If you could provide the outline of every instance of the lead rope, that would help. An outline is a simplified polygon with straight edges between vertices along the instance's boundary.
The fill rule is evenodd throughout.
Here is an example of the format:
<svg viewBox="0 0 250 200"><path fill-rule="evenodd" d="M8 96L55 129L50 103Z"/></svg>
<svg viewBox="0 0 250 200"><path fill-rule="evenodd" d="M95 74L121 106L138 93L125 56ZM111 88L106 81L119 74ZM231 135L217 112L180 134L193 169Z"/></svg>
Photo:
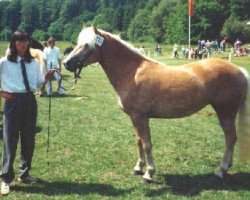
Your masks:
<svg viewBox="0 0 250 200"><path fill-rule="evenodd" d="M49 167L50 162L49 164L49 155L50 139L50 129L51 113L51 104L52 88L52 82L50 78L49 83L50 87L49 94L49 104L48 119L47 136L47 159L48 159L47 164ZM52 69L52 61L50 64L50 69Z"/></svg>

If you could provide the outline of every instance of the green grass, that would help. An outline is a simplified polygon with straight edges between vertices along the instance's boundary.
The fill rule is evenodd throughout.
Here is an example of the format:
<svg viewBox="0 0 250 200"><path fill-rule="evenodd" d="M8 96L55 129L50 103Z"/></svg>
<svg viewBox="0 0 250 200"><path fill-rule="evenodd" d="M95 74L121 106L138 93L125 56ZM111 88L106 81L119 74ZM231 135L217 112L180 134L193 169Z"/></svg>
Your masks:
<svg viewBox="0 0 250 200"><path fill-rule="evenodd" d="M237 156L234 160L234 165L231 169L232 176L223 181L216 178L211 174L219 164L224 150L224 136L212 108L208 107L188 118L169 120L152 119L150 122L154 156L157 171L154 177L155 182L147 185L141 183L141 177L130 175L137 159L137 149L130 120L118 107L116 95L100 66L96 65L95 67L88 67L82 71L82 78L78 83L75 90L67 91L67 96L62 98L56 96L52 98L50 137L50 147L49 152L47 156L47 135L48 109L49 99L37 97L39 108L37 131L36 146L31 174L39 179L38 183L30 186L14 182L13 192L4 199L110 199L216 199L249 199L250 191L250 178L249 167L238 162ZM166 51L163 45L163 56L157 59L170 65L178 65L189 61L184 59L174 60L169 58L171 53ZM250 72L250 57L231 59L235 64L243 66ZM0 42L0 55L3 55L4 49L7 43ZM65 77L69 79L74 77L68 71L62 70ZM16 158L15 171L17 171L19 152ZM65 45L61 43L57 43L63 52ZM73 86L69 83L65 83L66 89ZM227 60L226 54L219 56ZM53 89L58 88L53 82ZM148 48L153 50L154 45ZM3 141L0 140L0 147Z"/></svg>

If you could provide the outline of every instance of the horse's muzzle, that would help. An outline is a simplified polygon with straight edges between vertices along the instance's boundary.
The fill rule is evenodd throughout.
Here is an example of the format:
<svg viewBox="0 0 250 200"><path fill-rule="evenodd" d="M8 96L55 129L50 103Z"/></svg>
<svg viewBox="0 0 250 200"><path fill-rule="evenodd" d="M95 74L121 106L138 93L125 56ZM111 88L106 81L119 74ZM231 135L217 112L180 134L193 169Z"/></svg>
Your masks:
<svg viewBox="0 0 250 200"><path fill-rule="evenodd" d="M63 62L64 67L65 65L66 70L70 71L71 72L75 72L76 71L76 67L71 63L69 62L71 61L66 61L68 62Z"/></svg>

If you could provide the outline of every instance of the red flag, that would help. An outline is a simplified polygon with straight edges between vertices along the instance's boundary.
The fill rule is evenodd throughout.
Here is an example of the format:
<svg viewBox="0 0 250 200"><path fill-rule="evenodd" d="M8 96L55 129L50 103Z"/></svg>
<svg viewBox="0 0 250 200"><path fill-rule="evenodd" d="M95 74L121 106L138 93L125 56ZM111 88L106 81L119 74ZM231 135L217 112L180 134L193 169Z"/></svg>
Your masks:
<svg viewBox="0 0 250 200"><path fill-rule="evenodd" d="M193 0L189 0L189 16L193 16L194 10L193 9L194 5L193 4Z"/></svg>

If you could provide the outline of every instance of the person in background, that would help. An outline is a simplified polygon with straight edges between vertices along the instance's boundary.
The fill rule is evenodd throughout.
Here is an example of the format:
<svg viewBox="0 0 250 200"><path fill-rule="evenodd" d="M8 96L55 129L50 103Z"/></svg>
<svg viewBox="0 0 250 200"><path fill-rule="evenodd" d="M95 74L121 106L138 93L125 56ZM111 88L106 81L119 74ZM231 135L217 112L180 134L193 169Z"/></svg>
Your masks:
<svg viewBox="0 0 250 200"><path fill-rule="evenodd" d="M221 53L224 53L226 50L227 37L223 37L225 38L220 42L220 45Z"/></svg>
<svg viewBox="0 0 250 200"><path fill-rule="evenodd" d="M178 58L178 46L176 43L173 47L173 58L176 59Z"/></svg>
<svg viewBox="0 0 250 200"><path fill-rule="evenodd" d="M159 53L158 45L157 44L154 50L154 58L156 59L158 57Z"/></svg>
<svg viewBox="0 0 250 200"><path fill-rule="evenodd" d="M2 180L1 189L1 194L6 195L10 193L10 185L15 176L13 165L16 153L18 142L20 138L21 149L20 152L21 156L19 166L18 181L29 184L30 183L34 183L38 180L30 176L30 174L32 159L35 146L35 132L37 117L37 102L34 93L38 87L42 86L45 82L45 81L53 77L54 70L50 70L46 75L41 75L39 65L31 55L29 49L29 36L24 32L18 30L12 34L9 46L9 52L6 57L0 58L0 75L1 87L0 96L4 98L5 102L3 112L3 140L2 163L2 167L1 176Z"/></svg>
<svg viewBox="0 0 250 200"><path fill-rule="evenodd" d="M182 51L181 49L182 53L182 58L185 58L186 54L186 49L184 45L182 47Z"/></svg>
<svg viewBox="0 0 250 200"><path fill-rule="evenodd" d="M44 44L42 44L44 48L43 51L46 51L47 47L48 49L48 44L45 40L45 42L42 43Z"/></svg>
<svg viewBox="0 0 250 200"><path fill-rule="evenodd" d="M47 47L44 51L44 59L47 70L54 69L58 69L60 72L61 70L61 55L60 50L59 48L55 46L55 39L52 37L51 36L48 40L49 47ZM60 86L59 90L58 91L59 95L64 95L65 93L62 83L60 83L60 76L57 74L59 73L54 73L54 77ZM47 94L48 96L52 95L52 92L51 83L48 82L46 86L47 86Z"/></svg>
<svg viewBox="0 0 250 200"><path fill-rule="evenodd" d="M137 49L141 52L141 53L145 55L145 51L144 48L146 47L142 46Z"/></svg>

